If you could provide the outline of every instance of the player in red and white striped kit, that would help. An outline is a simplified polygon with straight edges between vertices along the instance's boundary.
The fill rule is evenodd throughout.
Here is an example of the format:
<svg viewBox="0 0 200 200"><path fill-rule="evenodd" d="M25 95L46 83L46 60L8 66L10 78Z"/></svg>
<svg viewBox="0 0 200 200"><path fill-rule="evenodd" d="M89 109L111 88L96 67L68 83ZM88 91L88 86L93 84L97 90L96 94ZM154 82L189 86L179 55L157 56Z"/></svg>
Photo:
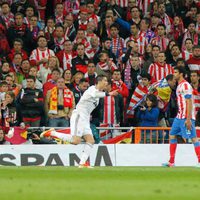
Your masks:
<svg viewBox="0 0 200 200"><path fill-rule="evenodd" d="M174 119L170 133L170 158L168 163L164 163L163 166L172 167L174 166L175 160L175 156L177 144L177 135L181 135L182 137L187 139L191 139L194 145L195 151L198 159L198 163L197 167L200 167L200 141L199 143L197 136L196 138L195 119L195 112L193 96L193 90L191 85L184 79L185 75L185 69L182 67L175 67L174 70L174 76L178 83L178 86L176 91L178 106L178 113L175 119Z"/></svg>

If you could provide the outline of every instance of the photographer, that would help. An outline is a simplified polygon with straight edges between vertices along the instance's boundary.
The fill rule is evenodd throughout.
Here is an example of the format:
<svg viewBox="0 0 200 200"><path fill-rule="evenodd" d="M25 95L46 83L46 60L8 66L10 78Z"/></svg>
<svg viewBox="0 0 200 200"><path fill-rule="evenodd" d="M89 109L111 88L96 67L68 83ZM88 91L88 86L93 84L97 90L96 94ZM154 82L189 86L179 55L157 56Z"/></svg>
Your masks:
<svg viewBox="0 0 200 200"><path fill-rule="evenodd" d="M148 94L146 98L146 103L145 107L144 105L139 106L139 109L137 113L137 118L138 118L140 122L140 126L143 127L157 127L158 125L159 110L158 105L157 97L155 95L151 94ZM156 143L156 134L153 130L151 134L149 130L145 132L147 133L145 135L143 130L142 132L141 141L139 142L144 143L150 143L151 140L153 143ZM152 140L151 139L150 137L152 137ZM151 135L152 133L152 136Z"/></svg>

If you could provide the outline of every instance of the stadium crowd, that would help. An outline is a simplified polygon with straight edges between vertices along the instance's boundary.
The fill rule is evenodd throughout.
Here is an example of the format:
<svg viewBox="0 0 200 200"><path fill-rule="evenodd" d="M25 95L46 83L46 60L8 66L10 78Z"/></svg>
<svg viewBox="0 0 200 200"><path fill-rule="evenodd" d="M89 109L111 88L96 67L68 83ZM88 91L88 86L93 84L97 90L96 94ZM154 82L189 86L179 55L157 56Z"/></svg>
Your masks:
<svg viewBox="0 0 200 200"><path fill-rule="evenodd" d="M174 66L180 66L186 69L186 78L191 84L193 88L194 103L197 117L196 126L200 125L200 87L199 83L200 69L200 0L90 0L86 1L80 0L0 0L0 106L1 110L0 121L2 129L0 133L0 143L4 143L2 130L6 131L11 127L18 126L23 123L27 126L34 127L69 127L69 120L73 111L85 90L90 86L95 84L95 77L100 74L105 74L109 78L107 92L118 89L118 95L114 97L108 96L104 97L91 115L91 124L95 126L134 126L153 127L160 126L165 127L170 126L177 113L176 96L176 82L173 75Z"/></svg>

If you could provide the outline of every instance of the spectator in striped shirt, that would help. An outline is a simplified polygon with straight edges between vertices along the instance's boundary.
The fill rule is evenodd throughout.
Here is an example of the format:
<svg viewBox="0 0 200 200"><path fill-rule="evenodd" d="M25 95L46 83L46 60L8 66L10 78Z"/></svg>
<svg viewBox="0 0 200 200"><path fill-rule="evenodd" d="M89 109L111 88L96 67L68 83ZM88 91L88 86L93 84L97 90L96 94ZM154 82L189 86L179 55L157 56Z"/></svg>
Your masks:
<svg viewBox="0 0 200 200"><path fill-rule="evenodd" d="M165 59L166 61L166 57L164 52L160 52L158 55L158 62L156 62L150 65L149 70L149 74L150 74L152 78L152 82L156 82L162 79L163 78L164 78L169 74L173 74L173 69L171 65L170 64L166 64Z"/></svg>
<svg viewBox="0 0 200 200"><path fill-rule="evenodd" d="M182 57L185 61L189 60L192 56L192 49L194 45L193 44L193 40L191 38L187 38L185 41L185 46L186 50L182 51Z"/></svg>

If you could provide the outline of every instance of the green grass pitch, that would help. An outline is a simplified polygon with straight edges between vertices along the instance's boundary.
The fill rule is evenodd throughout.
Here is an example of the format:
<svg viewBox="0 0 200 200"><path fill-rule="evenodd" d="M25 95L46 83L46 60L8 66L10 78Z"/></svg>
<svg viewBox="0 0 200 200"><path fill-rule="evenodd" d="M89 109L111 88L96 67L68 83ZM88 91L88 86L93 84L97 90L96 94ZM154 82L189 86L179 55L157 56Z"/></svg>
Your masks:
<svg viewBox="0 0 200 200"><path fill-rule="evenodd" d="M184 167L171 168L151 167L97 167L93 169L80 169L73 167L0 167L0 200L52 200L83 199L94 200L107 199L120 200L133 199L172 200L182 199L183 200L200 199L200 168Z"/></svg>

